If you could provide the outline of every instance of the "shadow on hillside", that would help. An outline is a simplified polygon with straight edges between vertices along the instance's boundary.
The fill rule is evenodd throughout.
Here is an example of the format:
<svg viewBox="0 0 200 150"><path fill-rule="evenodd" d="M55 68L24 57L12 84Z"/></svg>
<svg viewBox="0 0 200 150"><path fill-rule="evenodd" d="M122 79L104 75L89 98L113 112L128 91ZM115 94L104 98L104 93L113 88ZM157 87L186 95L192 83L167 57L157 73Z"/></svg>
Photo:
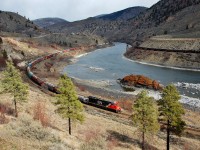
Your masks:
<svg viewBox="0 0 200 150"><path fill-rule="evenodd" d="M189 133L191 132L186 132L182 135L185 137L195 139L200 140L200 136L199 132L195 132Z"/></svg>
<svg viewBox="0 0 200 150"><path fill-rule="evenodd" d="M130 138L129 136L121 134L121 133L115 131L109 130L107 131L109 134L107 141L108 140L113 138L123 143L118 144L120 145L119 146L128 148L127 145L127 144L136 145L139 147L141 147L141 142L137 139ZM158 150L157 148L152 145L151 145L147 143L145 143L145 149L152 150Z"/></svg>

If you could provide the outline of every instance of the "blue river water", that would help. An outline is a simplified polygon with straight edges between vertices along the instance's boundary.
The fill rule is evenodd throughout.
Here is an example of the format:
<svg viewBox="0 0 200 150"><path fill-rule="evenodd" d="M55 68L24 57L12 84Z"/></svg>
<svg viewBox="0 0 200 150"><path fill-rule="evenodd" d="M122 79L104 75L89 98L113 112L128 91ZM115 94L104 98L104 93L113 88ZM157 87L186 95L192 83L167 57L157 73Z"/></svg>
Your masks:
<svg viewBox="0 0 200 150"><path fill-rule="evenodd" d="M166 85L172 83L176 85L182 95L194 98L200 99L200 71L190 71L168 68L142 64L128 60L123 55L126 50L126 43L115 43L115 46L105 48L97 50L79 58L77 58L77 62L74 63L65 67L64 70L69 76L74 77L85 80L107 81L113 85L108 88L113 89L121 89L121 88L116 81L118 78L122 78L127 75L132 74L138 74L143 75L155 80L159 81L161 84Z"/></svg>

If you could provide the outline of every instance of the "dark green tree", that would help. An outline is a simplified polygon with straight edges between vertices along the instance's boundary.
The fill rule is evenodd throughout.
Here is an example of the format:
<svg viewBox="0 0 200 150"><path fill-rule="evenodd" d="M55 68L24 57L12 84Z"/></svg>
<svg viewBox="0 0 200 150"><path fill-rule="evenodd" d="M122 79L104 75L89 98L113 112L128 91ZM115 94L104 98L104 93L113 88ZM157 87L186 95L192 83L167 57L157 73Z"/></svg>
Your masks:
<svg viewBox="0 0 200 150"><path fill-rule="evenodd" d="M14 97L13 101L15 106L15 117L18 117L17 104L19 102L23 102L27 100L28 92L28 87L27 85L23 83L19 70L18 70L13 66L12 62L6 62L7 66L5 71L3 73L4 77L2 81L3 92L7 92L12 94Z"/></svg>
<svg viewBox="0 0 200 150"><path fill-rule="evenodd" d="M69 129L69 133L71 136L71 120L74 121L78 121L83 122L84 118L83 111L84 111L82 103L78 100L78 97L74 88L74 86L70 78L65 75L63 75L59 80L59 86L58 84L60 94L59 94L56 96L57 100L56 105L57 103L58 107L57 112L64 118L68 118Z"/></svg>
<svg viewBox="0 0 200 150"><path fill-rule="evenodd" d="M72 46L72 44L70 42L69 45L70 49Z"/></svg>
<svg viewBox="0 0 200 150"><path fill-rule="evenodd" d="M168 32L166 29L164 32L165 35L169 33Z"/></svg>
<svg viewBox="0 0 200 150"><path fill-rule="evenodd" d="M180 99L180 95L178 91L174 85L170 84L163 89L162 95L162 99L158 101L160 108L159 106L160 115L161 115L163 120L166 122L167 128L167 150L169 150L170 134L170 132L180 136L181 134L184 130L185 123L181 118L184 113L184 110L182 106L179 101Z"/></svg>
<svg viewBox="0 0 200 150"><path fill-rule="evenodd" d="M3 42L2 38L0 36L0 44L4 43Z"/></svg>
<svg viewBox="0 0 200 150"><path fill-rule="evenodd" d="M96 40L96 44L98 44L98 40Z"/></svg>
<svg viewBox="0 0 200 150"><path fill-rule="evenodd" d="M186 25L186 30L188 30L189 29L189 25Z"/></svg>
<svg viewBox="0 0 200 150"><path fill-rule="evenodd" d="M134 124L138 126L139 129L142 133L142 149L144 150L145 146L145 134L148 133L154 133L158 131L159 129L158 117L159 113L158 112L158 108L153 98L148 96L146 91L142 91L142 92L138 94L138 97L133 106L133 120Z"/></svg>
<svg viewBox="0 0 200 150"><path fill-rule="evenodd" d="M7 51L4 49L2 52L4 60L5 59L9 58L8 57Z"/></svg>

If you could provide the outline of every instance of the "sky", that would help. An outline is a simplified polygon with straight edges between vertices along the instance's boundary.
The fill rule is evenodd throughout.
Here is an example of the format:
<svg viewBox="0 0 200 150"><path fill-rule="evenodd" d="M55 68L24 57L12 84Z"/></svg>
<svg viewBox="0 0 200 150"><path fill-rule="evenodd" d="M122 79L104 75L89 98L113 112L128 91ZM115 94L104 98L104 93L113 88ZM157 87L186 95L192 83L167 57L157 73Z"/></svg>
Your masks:
<svg viewBox="0 0 200 150"><path fill-rule="evenodd" d="M69 21L74 21L88 18L89 17L96 16L102 14L106 14L121 10L129 7L140 6L150 7L154 4L160 0L0 0L0 10L7 11L18 12L20 15L25 16L31 20L38 19L38 18L55 17L62 18Z"/></svg>

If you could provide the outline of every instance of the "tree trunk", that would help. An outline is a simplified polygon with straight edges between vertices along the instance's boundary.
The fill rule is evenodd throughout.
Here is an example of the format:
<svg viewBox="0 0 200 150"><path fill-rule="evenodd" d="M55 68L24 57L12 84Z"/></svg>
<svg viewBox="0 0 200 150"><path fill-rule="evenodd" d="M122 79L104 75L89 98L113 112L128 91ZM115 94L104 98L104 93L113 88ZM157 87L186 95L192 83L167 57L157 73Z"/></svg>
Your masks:
<svg viewBox="0 0 200 150"><path fill-rule="evenodd" d="M142 132L142 150L146 149L145 148L145 134L146 133Z"/></svg>
<svg viewBox="0 0 200 150"><path fill-rule="evenodd" d="M15 117L18 117L17 105L16 100L14 100L15 110Z"/></svg>
<svg viewBox="0 0 200 150"><path fill-rule="evenodd" d="M169 146L170 139L170 129L169 125L170 127L169 121L168 119L167 124L167 150L169 150L169 149L170 144Z"/></svg>
<svg viewBox="0 0 200 150"><path fill-rule="evenodd" d="M145 148L145 131L144 133L145 129L144 119L143 117L142 121L143 119L143 126L142 139L142 150L146 149ZM144 111L142 112L143 116L144 117Z"/></svg>
<svg viewBox="0 0 200 150"><path fill-rule="evenodd" d="M68 121L69 123L69 133L71 136L71 119L70 117Z"/></svg>

